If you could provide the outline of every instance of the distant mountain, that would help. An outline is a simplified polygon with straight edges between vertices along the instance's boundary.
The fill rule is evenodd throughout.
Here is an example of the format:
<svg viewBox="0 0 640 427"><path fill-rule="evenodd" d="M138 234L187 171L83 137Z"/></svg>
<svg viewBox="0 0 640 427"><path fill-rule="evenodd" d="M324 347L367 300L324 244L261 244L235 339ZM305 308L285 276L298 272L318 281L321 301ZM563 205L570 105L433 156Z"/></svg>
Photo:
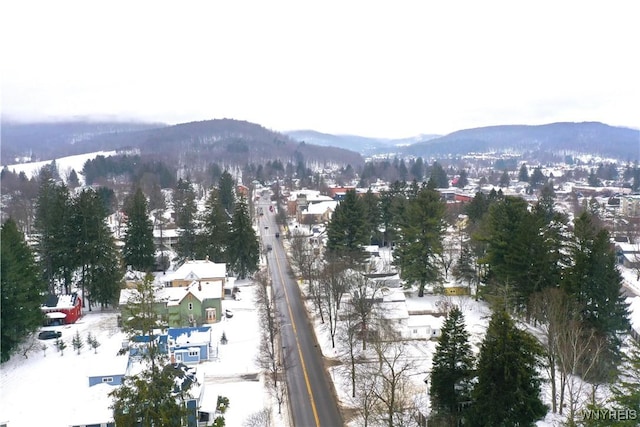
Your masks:
<svg viewBox="0 0 640 427"><path fill-rule="evenodd" d="M502 151L506 150L558 152L593 154L628 161L638 160L640 155L640 131L623 127L615 127L597 122L561 122L542 125L509 125L485 127L462 130L437 138L416 143L404 148L402 153L423 157L447 155L458 155L475 152Z"/></svg>
<svg viewBox="0 0 640 427"><path fill-rule="evenodd" d="M66 123L56 127L54 123L44 127L38 123L32 130L27 123L16 128L11 125L2 127L2 149L8 148L21 155L26 154L25 135L40 143L31 142L28 148L41 159L99 151L136 149L146 158L168 162L174 166L201 169L213 162L226 165L244 165L248 163L263 163L269 160L296 161L302 159L319 162L332 162L356 166L363 162L362 156L355 152L333 147L324 147L296 141L283 134L269 130L257 124L229 119L218 119L173 125L139 125L129 124L129 130L122 128L101 132L97 130L106 128L106 124L76 123ZM12 162L3 153L3 164ZM85 133L78 132L87 129Z"/></svg>
<svg viewBox="0 0 640 427"><path fill-rule="evenodd" d="M83 143L101 135L110 134L124 133L160 127L167 125L156 123L112 122L68 121L23 123L7 122L3 121L0 127L0 138L2 142L0 148L0 156L3 165L14 163L17 158L31 157L35 160L46 159L84 153Z"/></svg>
<svg viewBox="0 0 640 427"><path fill-rule="evenodd" d="M296 130L284 132L290 137L298 141L324 146L338 147L358 152L363 155L368 155L384 153L391 151L396 151L396 147L406 145L420 141L424 141L440 136L438 135L420 135L415 137L398 139L375 138L352 135L338 134L338 135L322 133L314 130Z"/></svg>

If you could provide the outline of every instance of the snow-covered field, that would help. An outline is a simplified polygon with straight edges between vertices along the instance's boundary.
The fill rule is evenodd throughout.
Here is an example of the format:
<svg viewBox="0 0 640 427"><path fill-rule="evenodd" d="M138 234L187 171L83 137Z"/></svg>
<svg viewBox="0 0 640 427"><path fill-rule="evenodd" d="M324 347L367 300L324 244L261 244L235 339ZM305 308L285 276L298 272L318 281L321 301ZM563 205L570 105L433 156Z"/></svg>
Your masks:
<svg viewBox="0 0 640 427"><path fill-rule="evenodd" d="M10 427L30 427L36 425L60 427L103 421L110 416L108 393L113 387L101 384L90 388L87 375L98 368L111 365L120 356L116 355L126 337L117 326L117 311L105 312L95 311L85 313L76 324L54 327L62 332L62 337L68 346L62 356L54 347L54 340L42 341L34 340L34 346L26 358L18 353L1 366L0 385L0 421L8 421ZM236 281L240 289L241 300L223 300L223 307L233 311L234 316L212 326L213 345L214 349L224 330L229 344L217 346L219 353L219 359L198 364L196 369L205 373L205 391L201 405L202 409L215 408L218 395L227 396L231 402L225 416L228 426L241 426L249 415L271 406L255 361L259 339L259 326L253 298L253 284L247 281ZM85 340L89 330L100 343L96 353L86 345L78 355L74 350L71 341L77 330ZM285 425L284 421L276 424Z"/></svg>
<svg viewBox="0 0 640 427"><path fill-rule="evenodd" d="M117 154L117 151L98 151L100 152L95 152L59 158L55 160L58 170L62 179L66 182L67 177L71 170L75 170L78 175L79 180L81 184L84 184L84 179L80 173L82 171L84 164L87 160L91 160L100 155L107 157ZM24 172L29 179L36 175L43 166L51 164L52 160L6 165L7 169L16 173Z"/></svg>

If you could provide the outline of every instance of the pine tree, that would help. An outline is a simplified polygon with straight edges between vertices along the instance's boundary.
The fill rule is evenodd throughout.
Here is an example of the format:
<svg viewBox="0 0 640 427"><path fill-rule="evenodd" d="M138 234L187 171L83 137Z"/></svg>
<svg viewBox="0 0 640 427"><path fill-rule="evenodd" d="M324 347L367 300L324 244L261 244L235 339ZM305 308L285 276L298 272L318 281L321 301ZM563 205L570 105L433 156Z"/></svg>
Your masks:
<svg viewBox="0 0 640 427"><path fill-rule="evenodd" d="M98 302L104 307L115 302L119 293L119 285L122 275L120 264L120 258L112 235L105 221L107 214L100 196L92 189L81 191L72 201L73 211L71 218L76 234L75 256L81 269L81 278L82 294L88 297L89 301L87 305L91 311L91 302Z"/></svg>
<svg viewBox="0 0 640 427"><path fill-rule="evenodd" d="M381 240L378 237L380 233L379 231L380 221L380 211L378 202L378 198L370 189L363 195L362 200L365 207L367 223L367 230L369 230L370 241L376 239L377 241Z"/></svg>
<svg viewBox="0 0 640 427"><path fill-rule="evenodd" d="M67 294L71 286L71 271L75 268L73 258L75 241L73 237L75 232L70 226L70 217L71 213L68 189L63 185L57 184L48 169L44 167L39 176L40 183L36 205L36 213L34 227L37 234L37 252L44 278L48 285L50 293L56 293L56 284L59 280L63 281Z"/></svg>
<svg viewBox="0 0 640 427"><path fill-rule="evenodd" d="M0 232L1 251L0 260L1 266L0 270L1 308L0 312L1 346L1 362L7 361L11 355L26 338L31 333L41 326L44 319L40 307L43 301L42 295L46 289L46 285L41 278L31 250L24 240L24 236L20 233L15 222L10 217L2 226Z"/></svg>
<svg viewBox="0 0 640 427"><path fill-rule="evenodd" d="M230 218L225 211L223 206L219 198L219 190L216 188L212 188L207 199L205 206L205 211L202 218L203 230L200 236L199 247L200 259L207 255L213 262L226 262L226 249L229 243L229 226Z"/></svg>
<svg viewBox="0 0 640 427"><path fill-rule="evenodd" d="M84 343L80 336L79 331L76 331L76 334L73 336L72 341L72 345L77 354L80 354L80 350L84 347Z"/></svg>
<svg viewBox="0 0 640 427"><path fill-rule="evenodd" d="M101 345L97 338L89 332L86 339L87 344L93 349L94 349L94 354L98 353L97 352L97 348Z"/></svg>
<svg viewBox="0 0 640 427"><path fill-rule="evenodd" d="M431 167L430 180L432 180L435 185L435 188L449 188L449 183L448 176L443 168L438 162L434 162Z"/></svg>
<svg viewBox="0 0 640 427"><path fill-rule="evenodd" d="M225 210L229 213L233 212L234 208L235 200L235 189L234 191L235 184L233 178L229 172L225 170L220 177L218 186L219 192L219 198L222 205Z"/></svg>
<svg viewBox="0 0 640 427"><path fill-rule="evenodd" d="M548 412L540 397L541 380L537 371L541 349L534 337L516 327L509 315L504 310L496 310L493 314L481 347L477 367L477 382L472 392L472 405L466 421L472 426L502 427L521 426L531 426Z"/></svg>
<svg viewBox="0 0 640 427"><path fill-rule="evenodd" d="M478 278L472 251L468 243L462 246L461 252L457 262L454 266L452 272L456 279L467 282L470 289L473 282L477 283Z"/></svg>
<svg viewBox="0 0 640 427"><path fill-rule="evenodd" d="M235 205L231 228L229 235L229 256L228 261L233 271L242 279L251 273L257 270L259 257L259 242L251 222L245 198L241 198Z"/></svg>
<svg viewBox="0 0 640 427"><path fill-rule="evenodd" d="M629 411L630 415L634 410L637 418L626 420L617 420L616 426L627 427L632 427L637 426L638 418L640 418L640 341L629 339L630 347L629 352L625 360L620 377L616 384L612 386L612 398L615 409L622 411Z"/></svg>
<svg viewBox="0 0 640 427"><path fill-rule="evenodd" d="M455 420L459 419L470 401L470 395L472 387L471 382L473 375L473 358L469 341L469 336L465 329L463 313L455 306L449 313L443 325L434 357L431 375L430 393L434 410L438 414L437 418Z"/></svg>
<svg viewBox="0 0 640 427"><path fill-rule="evenodd" d="M444 219L445 207L438 192L427 187L420 188L416 197L409 200L403 217L399 218L399 238L394 251L394 263L400 267L402 278L409 283L416 283L420 286L418 296L422 297L427 284L438 284L441 280L440 265L437 258L442 251L442 237L444 226Z"/></svg>
<svg viewBox="0 0 640 427"><path fill-rule="evenodd" d="M520 168L518 176L518 180L521 182L529 182L529 175L528 170L526 164L523 163Z"/></svg>
<svg viewBox="0 0 640 427"><path fill-rule="evenodd" d="M581 318L587 327L595 329L599 335L606 337L608 343L606 355L602 358L604 366L596 371L602 376L598 380L609 381L614 375L620 359L620 344L619 333L627 331L629 326L628 313L628 307L621 293L622 278L617 268L616 256L611 247L609 234L607 230L598 228L589 213L583 212L575 221L574 236L570 251L574 263L566 272L565 279L562 284L566 292L573 296L582 307Z"/></svg>
<svg viewBox="0 0 640 427"><path fill-rule="evenodd" d="M500 187L509 187L510 182L510 178L508 172L505 170L501 176L499 182Z"/></svg>
<svg viewBox="0 0 640 427"><path fill-rule="evenodd" d="M126 207L125 212L128 217L127 222L127 228L124 240L123 257L126 264L136 270L145 271L149 271L153 268L155 249L153 241L153 227L147 211L147 203L142 190L138 188Z"/></svg>
<svg viewBox="0 0 640 427"><path fill-rule="evenodd" d="M67 185L72 189L78 187L80 184L77 174L75 170L73 168L69 174L67 181Z"/></svg>
<svg viewBox="0 0 640 427"><path fill-rule="evenodd" d="M188 391L195 381L192 377L185 377L186 373L175 365L168 364L167 355L161 349L155 334L157 329L166 329L166 320L159 317L154 309L156 296L153 284L153 276L148 273L144 280L139 284L123 310L126 314L125 330L130 338L142 336L143 347L139 349L144 369L136 375L126 376L122 385L109 394L113 399L112 407L116 425L140 425L145 427L160 426L186 425L187 410L185 403Z"/></svg>
<svg viewBox="0 0 640 427"><path fill-rule="evenodd" d="M367 213L366 207L361 199L360 200L356 194L355 190L348 190L344 198L336 208L328 225L327 230L327 251L338 257L347 257L355 262L360 262L363 257L363 246L369 243L369 231L367 227L368 222L366 217Z"/></svg>
<svg viewBox="0 0 640 427"><path fill-rule="evenodd" d="M410 172L413 177L416 181L420 182L423 180L425 171L425 166L422 157L418 157L413 164L410 169Z"/></svg>
<svg viewBox="0 0 640 427"><path fill-rule="evenodd" d="M197 208L195 198L195 192L190 181L180 179L177 184L173 194L173 203L175 214L175 219L176 225L179 229L179 235L176 247L177 253L181 259L195 258L196 253L197 237L195 224Z"/></svg>
<svg viewBox="0 0 640 427"><path fill-rule="evenodd" d="M467 171L463 169L463 170L460 171L458 179L455 186L459 188L463 188L469 184Z"/></svg>

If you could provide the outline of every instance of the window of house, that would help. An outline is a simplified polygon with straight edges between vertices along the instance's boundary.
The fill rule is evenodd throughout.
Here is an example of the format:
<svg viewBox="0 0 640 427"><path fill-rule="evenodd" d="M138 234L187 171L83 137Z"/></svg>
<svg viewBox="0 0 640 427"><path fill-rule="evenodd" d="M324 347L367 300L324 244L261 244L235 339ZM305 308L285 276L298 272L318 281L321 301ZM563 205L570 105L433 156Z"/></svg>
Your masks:
<svg viewBox="0 0 640 427"><path fill-rule="evenodd" d="M113 382L113 377L103 377L102 380L103 383L109 383Z"/></svg>
<svg viewBox="0 0 640 427"><path fill-rule="evenodd" d="M188 303L188 308L189 310L193 310L193 303Z"/></svg>
<svg viewBox="0 0 640 427"><path fill-rule="evenodd" d="M212 309L207 309L207 320L211 321L215 321L216 319L216 309L214 308L210 308Z"/></svg>
<svg viewBox="0 0 640 427"><path fill-rule="evenodd" d="M199 351L195 350L196 351L189 351L188 355L191 357L197 357L199 355Z"/></svg>

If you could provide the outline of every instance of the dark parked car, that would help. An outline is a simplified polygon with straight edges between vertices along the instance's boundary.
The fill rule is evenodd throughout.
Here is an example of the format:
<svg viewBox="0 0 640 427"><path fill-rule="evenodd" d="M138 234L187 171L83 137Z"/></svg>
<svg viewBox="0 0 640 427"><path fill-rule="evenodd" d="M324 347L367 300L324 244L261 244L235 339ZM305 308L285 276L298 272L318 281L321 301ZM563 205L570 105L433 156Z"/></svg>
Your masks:
<svg viewBox="0 0 640 427"><path fill-rule="evenodd" d="M272 246L271 244L267 244L267 251L271 251L272 250Z"/></svg>
<svg viewBox="0 0 640 427"><path fill-rule="evenodd" d="M38 335L38 339L43 340L54 339L58 338L62 335L60 331L46 330L45 331L41 331Z"/></svg>
<svg viewBox="0 0 640 427"><path fill-rule="evenodd" d="M231 310L227 309L225 311L225 317L230 318L234 317L233 316L233 312Z"/></svg>
<svg viewBox="0 0 640 427"><path fill-rule="evenodd" d="M275 235L276 238L279 238L280 237L280 233L278 232L276 232Z"/></svg>

